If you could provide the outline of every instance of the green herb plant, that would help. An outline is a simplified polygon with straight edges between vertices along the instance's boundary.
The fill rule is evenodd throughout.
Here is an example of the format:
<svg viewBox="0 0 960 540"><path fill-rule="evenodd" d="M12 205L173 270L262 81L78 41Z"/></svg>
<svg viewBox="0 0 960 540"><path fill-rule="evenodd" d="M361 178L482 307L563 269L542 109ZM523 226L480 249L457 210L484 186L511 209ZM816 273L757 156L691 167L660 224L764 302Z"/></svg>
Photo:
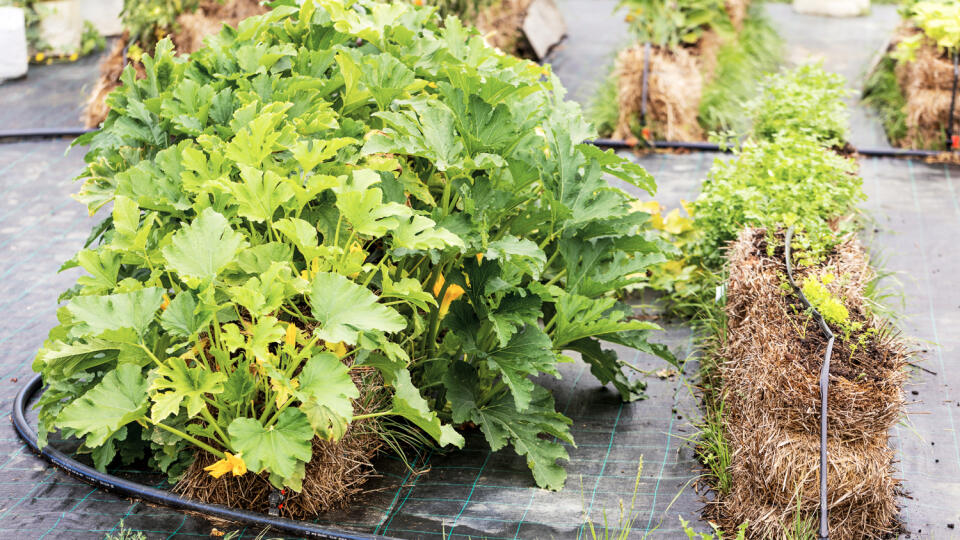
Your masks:
<svg viewBox="0 0 960 540"><path fill-rule="evenodd" d="M707 30L716 30L728 33L734 31L723 0L621 0L616 10L627 10L625 18L634 37L640 42L648 42L655 46L673 48L684 45L696 44Z"/></svg>
<svg viewBox="0 0 960 540"><path fill-rule="evenodd" d="M824 71L819 64L805 64L797 68L769 76L762 85L762 92L748 107L749 114L753 121L752 133L756 139L768 140L786 134L805 135L828 147L841 147L846 143L849 133L849 113L844 100L850 93L842 76Z"/></svg>
<svg viewBox="0 0 960 540"><path fill-rule="evenodd" d="M266 473L273 484L299 490L314 436L335 441L359 418L388 417L417 428L443 446L465 444L457 426L477 426L495 451L509 446L526 458L538 485L555 490L564 485L570 420L555 410L553 396L533 378L554 375L569 351L579 353L602 384L612 383L627 402L642 397L643 383L627 378L626 365L598 341L602 339L673 359L665 348L646 341L655 324L630 319L632 308L615 300L614 292L645 279L645 269L664 260L664 244L649 226L649 215L630 211L635 198L607 184L606 173L653 193L654 181L640 166L581 142L594 136L549 69L501 54L453 17L440 24L432 9L368 1L308 0L274 3L272 12L224 29L188 59L176 56L166 38L143 61L145 78L126 68L122 86L107 98L111 111L101 130L75 142L89 147L78 200L106 216L83 249L66 265L87 271L64 296L59 321L33 364L49 387L39 402L41 445L50 429L79 438L98 466L146 453L157 468L175 477L199 450L221 457L216 474ZM352 376L374 369L392 395L382 411L354 412L360 389Z"/></svg>

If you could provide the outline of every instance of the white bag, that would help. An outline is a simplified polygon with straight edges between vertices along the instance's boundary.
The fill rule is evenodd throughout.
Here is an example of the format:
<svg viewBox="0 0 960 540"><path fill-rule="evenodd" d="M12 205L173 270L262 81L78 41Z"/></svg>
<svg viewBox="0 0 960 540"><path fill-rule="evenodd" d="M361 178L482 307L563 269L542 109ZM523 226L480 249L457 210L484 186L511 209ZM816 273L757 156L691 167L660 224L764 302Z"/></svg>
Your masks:
<svg viewBox="0 0 960 540"><path fill-rule="evenodd" d="M869 14L870 8L870 0L793 0L793 6L794 10L801 14L818 15L838 17L850 17L861 16Z"/></svg>
<svg viewBox="0 0 960 540"><path fill-rule="evenodd" d="M54 0L50 1L36 2L34 6L40 18L40 39L48 45L53 53L68 53L77 52L81 42L83 26L83 21L81 17L75 0Z"/></svg>
<svg viewBox="0 0 960 540"><path fill-rule="evenodd" d="M0 7L0 52L0 80L21 77L27 73L28 59L24 12L22 8L16 7Z"/></svg>
<svg viewBox="0 0 960 540"><path fill-rule="evenodd" d="M81 20L86 20L91 22L100 34L107 36L121 35L123 31L123 25L120 16L123 6L123 0L77 0L79 3L79 12Z"/></svg>

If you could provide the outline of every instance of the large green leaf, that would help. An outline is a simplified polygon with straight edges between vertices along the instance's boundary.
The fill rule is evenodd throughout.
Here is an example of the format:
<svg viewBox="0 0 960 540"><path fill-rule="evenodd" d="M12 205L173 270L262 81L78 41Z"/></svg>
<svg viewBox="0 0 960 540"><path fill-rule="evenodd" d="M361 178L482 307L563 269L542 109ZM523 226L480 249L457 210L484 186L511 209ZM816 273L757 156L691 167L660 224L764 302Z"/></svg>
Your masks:
<svg viewBox="0 0 960 540"><path fill-rule="evenodd" d="M604 298L594 299L574 294L567 294L560 297L556 303L556 324L553 336L555 347L562 348L567 344L580 339L592 337L605 337L623 332L638 330L660 330L659 326L652 322L628 319L630 312L619 307L615 298Z"/></svg>
<svg viewBox="0 0 960 540"><path fill-rule="evenodd" d="M452 426L443 424L412 382L409 371L402 369L397 372L396 377L390 382L394 387L394 392L392 412L407 419L422 429L442 446L450 444L461 448L464 444L464 439Z"/></svg>
<svg viewBox="0 0 960 540"><path fill-rule="evenodd" d="M312 281L309 297L313 315L321 325L314 331L320 338L329 342L357 343L360 333L368 331L396 332L406 328L406 320L392 308L379 304L377 296L365 288L338 274L326 272L319 272Z"/></svg>
<svg viewBox="0 0 960 540"><path fill-rule="evenodd" d="M57 418L56 425L62 429L69 429L78 437L85 437L85 446L92 448L103 445L109 437L126 425L144 416L150 403L147 392L148 383L141 373L141 367L133 364L122 364L114 370L107 373L99 383L82 396L65 407Z"/></svg>
<svg viewBox="0 0 960 540"><path fill-rule="evenodd" d="M255 222L272 221L273 215L279 207L295 195L293 187L284 179L272 171L263 171L247 166L241 166L241 182L231 182L227 184L239 207L238 214Z"/></svg>
<svg viewBox="0 0 960 540"><path fill-rule="evenodd" d="M162 421L172 414L176 414L182 402L186 407L188 416L192 419L206 406L204 399L206 395L216 395L223 392L227 376L221 372L213 372L198 365L188 366L183 358L171 357L156 370L157 377L153 379L150 389L154 394L154 404L151 410L151 417L154 422Z"/></svg>
<svg viewBox="0 0 960 540"><path fill-rule="evenodd" d="M297 471L298 465L308 462L312 455L313 430L306 415L296 408L288 408L279 414L277 423L269 428L265 428L260 422L251 418L237 418L232 421L228 429L233 450L241 455L249 470L259 473L266 470L280 478L281 483L294 487L290 481Z"/></svg>
<svg viewBox="0 0 960 540"><path fill-rule="evenodd" d="M131 292L100 296L77 296L67 305L67 309L74 318L76 323L71 330L71 335L78 337L98 335L109 330L133 329L141 337L145 334L163 300L161 288L148 288Z"/></svg>
<svg viewBox="0 0 960 540"><path fill-rule="evenodd" d="M201 305L198 307L197 297L190 291L184 291L175 296L161 316L160 321L162 327L172 334L185 338L189 338L195 336L209 325L214 314L213 310Z"/></svg>
<svg viewBox="0 0 960 540"><path fill-rule="evenodd" d="M174 234L170 244L163 249L162 253L169 266L183 278L188 279L208 280L214 278L222 269L235 260L238 251L247 245L243 235L232 230L226 218L211 208L207 208L190 224Z"/></svg>
<svg viewBox="0 0 960 540"><path fill-rule="evenodd" d="M336 440L343 436L345 429L353 414L353 400L359 397L359 392L350 375L349 368L345 365L332 353L321 353L308 360L297 379L299 383L295 395L301 402L300 408L307 416L316 434L321 437Z"/></svg>
<svg viewBox="0 0 960 540"><path fill-rule="evenodd" d="M549 391L541 387L535 387L529 406L522 412L518 412L518 407L509 393L503 393L486 403L481 405L477 392L481 390L476 372L473 367L463 362L456 362L450 368L443 379L452 408L453 420L458 423L473 422L479 426L494 452L511 443L517 453L525 457L538 485L546 489L557 490L563 488L567 473L556 461L562 459L569 459L566 449L551 437L573 444L573 440L569 430L570 420L556 411L553 398Z"/></svg>
<svg viewBox="0 0 960 540"><path fill-rule="evenodd" d="M556 374L556 354L552 349L553 343L547 335L537 327L531 325L513 336L507 344L494 350L488 354L480 354L479 358L485 358L490 369L500 372L513 395L518 411L523 411L529 406L536 386L528 377L544 373Z"/></svg>

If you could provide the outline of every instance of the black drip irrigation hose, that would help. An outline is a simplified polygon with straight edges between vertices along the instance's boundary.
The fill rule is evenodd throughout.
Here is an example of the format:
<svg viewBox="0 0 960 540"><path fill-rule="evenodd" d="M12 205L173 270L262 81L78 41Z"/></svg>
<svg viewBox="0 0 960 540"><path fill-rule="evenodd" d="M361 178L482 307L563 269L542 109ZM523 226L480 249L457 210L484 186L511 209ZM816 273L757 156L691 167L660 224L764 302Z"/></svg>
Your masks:
<svg viewBox="0 0 960 540"><path fill-rule="evenodd" d="M617 149L642 149L646 148L684 150L702 152L730 152L716 143L702 142L668 141L642 141L634 143L625 140L605 138L597 138L583 142L599 147ZM26 139L41 139L63 137L76 137L96 131L97 128L69 127L67 128L33 128L9 130L0 130L0 141L7 139L21 140ZM952 152L890 148L860 148L853 151L858 154L867 157L920 158L933 158Z"/></svg>
<svg viewBox="0 0 960 540"><path fill-rule="evenodd" d="M634 143L624 140L604 138L598 138L584 142L600 147L618 149L641 149L645 148L686 150L708 152L730 152L730 149L721 147L718 143L702 142L662 141L652 141L648 142L642 141ZM918 158L932 158L944 155L944 151L889 148L855 148L852 152L867 157Z"/></svg>
<svg viewBox="0 0 960 540"><path fill-rule="evenodd" d="M35 375L16 396L12 413L12 421L17 432L30 449L55 466L92 485L130 497L180 510L196 512L224 520L265 527L301 537L341 540L390 540L389 537L326 528L310 523L235 509L220 505L203 503L195 500L182 498L173 493L150 487L105 473L79 462L48 444L42 449L38 447L36 434L25 418L25 412L29 402L42 388L41 375Z"/></svg>
<svg viewBox="0 0 960 540"><path fill-rule="evenodd" d="M829 328L821 314L812 306L794 280L791 258L791 244L794 228L792 226L786 230L785 239L785 259L788 279L790 284L796 292L805 308L809 310L817 321L823 334L828 340L823 362L820 373L819 383L821 400L820 414L820 517L819 540L829 540L828 521L827 482L827 410L830 362L835 336Z"/></svg>

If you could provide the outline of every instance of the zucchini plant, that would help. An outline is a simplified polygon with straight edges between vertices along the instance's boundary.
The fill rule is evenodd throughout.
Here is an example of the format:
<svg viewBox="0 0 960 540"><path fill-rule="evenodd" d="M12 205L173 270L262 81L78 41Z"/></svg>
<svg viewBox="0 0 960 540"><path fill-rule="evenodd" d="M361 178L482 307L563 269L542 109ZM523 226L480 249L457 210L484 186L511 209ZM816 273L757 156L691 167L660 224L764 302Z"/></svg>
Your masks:
<svg viewBox="0 0 960 540"><path fill-rule="evenodd" d="M385 407L363 417L391 415L420 429L441 445L463 446L462 429L479 428L494 451L509 446L525 457L539 486L562 488L570 420L555 410L553 397L535 378L556 375L569 350L580 354L602 384L612 383L626 401L642 397L642 383L630 380L615 353L602 347L601 339L672 359L666 348L646 341L655 324L631 319L632 310L613 296L621 288L645 281L648 266L664 261L663 244L648 225L649 214L630 211L635 198L607 183L607 173L653 193L655 182L639 165L580 142L594 135L549 69L499 53L452 16L441 23L431 8L357 0L274 1L272 12L224 29L188 59L174 55L168 39L143 58L145 78L126 68L122 86L107 98L111 111L102 128L74 143L90 146L77 199L106 216L68 266L87 271L62 297L59 320L33 364L48 386L39 404L41 434L56 430L81 439L98 467L146 453L157 468L175 477L199 450L222 458L211 474L266 473L273 484L299 490L314 436L336 441L350 427L360 391L351 372L375 370L392 394Z"/></svg>

